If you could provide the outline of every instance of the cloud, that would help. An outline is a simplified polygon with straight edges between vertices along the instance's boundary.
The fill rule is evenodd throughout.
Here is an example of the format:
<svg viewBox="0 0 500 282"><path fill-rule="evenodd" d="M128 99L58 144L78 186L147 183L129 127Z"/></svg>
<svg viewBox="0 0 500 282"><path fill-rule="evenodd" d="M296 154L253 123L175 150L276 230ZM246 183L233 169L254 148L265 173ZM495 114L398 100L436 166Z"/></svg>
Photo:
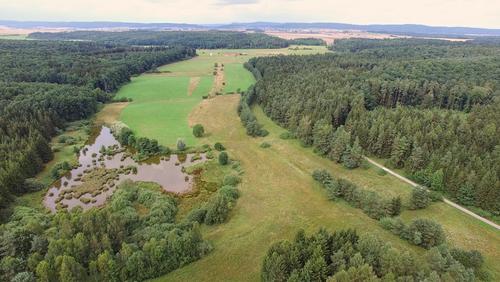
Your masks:
<svg viewBox="0 0 500 282"><path fill-rule="evenodd" d="M218 23L264 21L287 22L291 21L304 22L340 22L362 24L378 23L383 24L415 23L433 25L460 26L470 26L500 28L500 0L417 0L307 0L126 0L0 0L0 19L9 20L73 21L121 21L154 22L205 23Z"/></svg>
<svg viewBox="0 0 500 282"><path fill-rule="evenodd" d="M260 2L260 0L218 0L216 4L219 5L239 5L246 4L244 5L251 4L256 4Z"/></svg>

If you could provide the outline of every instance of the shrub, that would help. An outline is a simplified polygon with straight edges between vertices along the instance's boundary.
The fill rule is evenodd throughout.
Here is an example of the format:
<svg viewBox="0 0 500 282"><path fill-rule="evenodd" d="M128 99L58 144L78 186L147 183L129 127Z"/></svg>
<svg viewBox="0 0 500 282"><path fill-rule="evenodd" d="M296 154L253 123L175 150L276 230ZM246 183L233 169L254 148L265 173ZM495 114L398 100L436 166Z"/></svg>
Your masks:
<svg viewBox="0 0 500 282"><path fill-rule="evenodd" d="M225 147L220 143L218 142L214 144L214 148L218 151L224 151L225 149Z"/></svg>
<svg viewBox="0 0 500 282"><path fill-rule="evenodd" d="M443 201L443 197L441 193L439 192L433 191L429 191L429 197L432 202L436 202Z"/></svg>
<svg viewBox="0 0 500 282"><path fill-rule="evenodd" d="M240 195L238 189L237 189L233 186L226 185L226 186L221 187L218 193L226 197L227 197L233 201L239 198Z"/></svg>
<svg viewBox="0 0 500 282"><path fill-rule="evenodd" d="M32 192L42 190L45 186L45 185L34 178L29 178L24 180L23 189L23 191L28 192Z"/></svg>
<svg viewBox="0 0 500 282"><path fill-rule="evenodd" d="M394 234L400 236L402 236L405 231L406 227L406 226L403 221L399 218L383 217L385 218L380 219L380 223L383 228L390 231Z"/></svg>
<svg viewBox="0 0 500 282"><path fill-rule="evenodd" d="M284 132L279 135L279 139L280 138L284 140L293 139L295 138L294 134L288 131Z"/></svg>
<svg viewBox="0 0 500 282"><path fill-rule="evenodd" d="M226 175L223 180L223 185L235 186L239 184L241 180L239 176L235 175Z"/></svg>
<svg viewBox="0 0 500 282"><path fill-rule="evenodd" d="M204 127L200 124L196 124L195 126L194 124L193 131L193 135L198 138L202 137L204 134Z"/></svg>
<svg viewBox="0 0 500 282"><path fill-rule="evenodd" d="M377 170L377 174L381 176L383 176L387 175L387 173L384 169L380 168Z"/></svg>
<svg viewBox="0 0 500 282"><path fill-rule="evenodd" d="M195 208L191 210L187 216L186 219L188 222L195 222L202 223L204 222L207 211L205 208Z"/></svg>
<svg viewBox="0 0 500 282"><path fill-rule="evenodd" d="M393 197L389 203L387 204L388 214L391 216L398 216L401 212L402 206L402 202L400 197L399 196L397 197Z"/></svg>
<svg viewBox="0 0 500 282"><path fill-rule="evenodd" d="M176 145L178 150L180 151L184 151L186 148L186 144L184 140L179 138L177 141L177 144Z"/></svg>
<svg viewBox="0 0 500 282"><path fill-rule="evenodd" d="M422 247L428 249L432 247L437 246L445 242L445 235L441 225L431 220L425 219L416 219L410 224L405 232L404 237L408 240L414 244Z"/></svg>
<svg viewBox="0 0 500 282"><path fill-rule="evenodd" d="M226 152L222 152L219 154L218 161L220 165L227 165L229 161L229 158L227 153Z"/></svg>
<svg viewBox="0 0 500 282"><path fill-rule="evenodd" d="M230 202L230 198L220 193L218 193L210 199L206 206L206 210L207 210L204 222L209 225L217 224L222 223L227 219L231 206Z"/></svg>
<svg viewBox="0 0 500 282"><path fill-rule="evenodd" d="M484 259L482 255L479 251L475 250L468 251L457 248L453 248L450 252L454 259L458 261L467 268L472 268L476 270L477 270L481 267L484 262Z"/></svg>
<svg viewBox="0 0 500 282"><path fill-rule="evenodd" d="M271 147L271 144L267 142L264 142L260 144L260 147L263 148L267 148Z"/></svg>
<svg viewBox="0 0 500 282"><path fill-rule="evenodd" d="M425 208L429 205L431 200L429 194L430 193L423 188L419 187L413 189L410 200L410 208L413 209L421 209Z"/></svg>

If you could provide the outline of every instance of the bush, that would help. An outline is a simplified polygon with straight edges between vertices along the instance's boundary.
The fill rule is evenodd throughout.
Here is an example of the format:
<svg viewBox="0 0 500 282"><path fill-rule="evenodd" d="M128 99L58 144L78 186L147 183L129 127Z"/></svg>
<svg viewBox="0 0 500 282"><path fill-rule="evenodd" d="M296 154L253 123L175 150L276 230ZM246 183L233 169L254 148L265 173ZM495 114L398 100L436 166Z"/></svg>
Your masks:
<svg viewBox="0 0 500 282"><path fill-rule="evenodd" d="M380 219L380 223L383 228L390 231L394 234L400 236L404 234L406 227L406 226L403 221L399 218L383 217L385 218Z"/></svg>
<svg viewBox="0 0 500 282"><path fill-rule="evenodd" d="M377 174L381 176L383 176L387 175L387 173L384 169L380 168L377 170Z"/></svg>
<svg viewBox="0 0 500 282"><path fill-rule="evenodd" d="M235 200L239 198L240 194L239 195L239 190L238 190L233 186L228 185L221 187L218 193L230 199L234 202Z"/></svg>
<svg viewBox="0 0 500 282"><path fill-rule="evenodd" d="M483 264L484 263L484 259L482 255L479 251L475 250L468 251L457 248L453 248L450 252L454 259L458 261L467 268L473 268L474 270L478 270Z"/></svg>
<svg viewBox="0 0 500 282"><path fill-rule="evenodd" d="M414 244L422 247L428 249L432 247L437 246L445 242L445 235L441 225L431 220L425 219L416 219L410 224L405 232L404 237L406 239Z"/></svg>
<svg viewBox="0 0 500 282"><path fill-rule="evenodd" d="M33 192L42 190L45 186L45 185L34 178L29 178L24 180L23 189L24 192Z"/></svg>
<svg viewBox="0 0 500 282"><path fill-rule="evenodd" d="M280 138L284 140L293 139L295 138L294 134L288 131L284 132L279 135L279 139Z"/></svg>
<svg viewBox="0 0 500 282"><path fill-rule="evenodd" d="M189 222L195 222L202 223L204 222L207 211L205 208L193 208L186 217L186 220Z"/></svg>
<svg viewBox="0 0 500 282"><path fill-rule="evenodd" d="M202 137L204 134L204 127L200 124L196 124L195 126L194 124L193 131L193 135L198 138Z"/></svg>
<svg viewBox="0 0 500 282"><path fill-rule="evenodd" d="M177 149L180 151L184 151L186 148L186 144L184 140L179 138L177 141Z"/></svg>
<svg viewBox="0 0 500 282"><path fill-rule="evenodd" d="M271 147L271 144L267 142L264 142L260 144L260 147L263 148L267 148Z"/></svg>
<svg viewBox="0 0 500 282"><path fill-rule="evenodd" d="M214 148L218 151L224 151L225 149L225 147L220 143L218 142L214 144Z"/></svg>
<svg viewBox="0 0 500 282"><path fill-rule="evenodd" d="M436 202L443 201L443 197L441 193L439 192L433 191L429 191L429 197L432 202Z"/></svg>
<svg viewBox="0 0 500 282"><path fill-rule="evenodd" d="M223 185L235 186L239 184L241 180L239 176L235 175L226 175L223 180Z"/></svg>
<svg viewBox="0 0 500 282"><path fill-rule="evenodd" d="M206 206L206 210L207 210L204 222L209 225L218 224L223 223L228 217L230 210L231 206L231 202L230 198L220 193L218 193L210 199Z"/></svg>
<svg viewBox="0 0 500 282"><path fill-rule="evenodd" d="M227 153L226 152L222 152L219 154L218 161L220 165L227 165L229 161L229 158Z"/></svg>
<svg viewBox="0 0 500 282"><path fill-rule="evenodd" d="M410 200L410 208L415 210L416 209L421 209L425 208L429 205L431 201L430 196L428 191L423 188L419 187L413 189Z"/></svg>

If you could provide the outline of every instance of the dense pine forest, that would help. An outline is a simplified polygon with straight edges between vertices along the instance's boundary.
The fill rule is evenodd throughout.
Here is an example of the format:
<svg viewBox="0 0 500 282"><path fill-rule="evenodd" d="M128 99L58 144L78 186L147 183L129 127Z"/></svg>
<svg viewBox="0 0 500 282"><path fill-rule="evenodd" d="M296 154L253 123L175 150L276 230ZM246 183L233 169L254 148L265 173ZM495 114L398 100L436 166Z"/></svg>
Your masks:
<svg viewBox="0 0 500 282"><path fill-rule="evenodd" d="M135 47L119 47L87 42L8 41L0 41L0 207L4 207L14 196L28 191L34 186L24 180L40 171L44 163L52 159L52 151L48 144L49 140L66 122L88 117L97 110L98 103L108 101L113 91L117 90L120 85L129 81L131 76L170 62L177 61L194 55L194 49L179 47L174 48L160 47L143 48Z"/></svg>
<svg viewBox="0 0 500 282"><path fill-rule="evenodd" d="M75 32L53 33L32 33L29 37L35 39L58 40L84 40L115 44L156 46L160 45L165 46L186 46L194 48L206 49L229 48L227 49L258 48L282 48L287 47L291 44L310 44L319 45L324 44L322 40L315 39L297 40L290 41L260 33L248 33L229 31L126 31L122 32L74 31Z"/></svg>
<svg viewBox="0 0 500 282"><path fill-rule="evenodd" d="M362 148L366 154L388 159L392 167L404 169L415 181L446 194L464 205L479 207L494 216L500 215L500 63L500 47L487 41L459 43L435 40L400 39L396 40L359 40L337 40L332 54L304 56L279 56L253 59L245 65L259 79L246 95L261 105L268 116L281 125L287 128L307 146L313 146L318 154L324 155L351 168L360 164L353 161L353 152Z"/></svg>

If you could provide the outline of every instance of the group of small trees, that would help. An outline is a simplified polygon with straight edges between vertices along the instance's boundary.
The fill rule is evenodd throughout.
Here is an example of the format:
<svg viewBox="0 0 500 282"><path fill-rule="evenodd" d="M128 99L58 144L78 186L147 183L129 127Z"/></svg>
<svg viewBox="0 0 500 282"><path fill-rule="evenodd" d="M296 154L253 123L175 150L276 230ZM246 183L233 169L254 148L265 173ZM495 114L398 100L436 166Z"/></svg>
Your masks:
<svg viewBox="0 0 500 282"><path fill-rule="evenodd" d="M445 243L445 235L441 225L431 220L425 219L416 219L411 222L410 225L406 225L400 218L384 218L380 220L381 225L386 229L415 245L428 249L432 247Z"/></svg>
<svg viewBox="0 0 500 282"><path fill-rule="evenodd" d="M204 223L208 225L220 224L224 222L228 219L230 211L231 211L240 195L238 189L235 187L240 183L240 178L235 175L228 175L224 177L222 185L218 190L202 207L192 210L186 217L188 221L195 221L199 223Z"/></svg>
<svg viewBox="0 0 500 282"><path fill-rule="evenodd" d="M363 189L359 187L355 184L345 179L335 179L325 170L315 170L313 173L313 177L316 181L320 182L327 192L329 199L334 200L339 198L344 200L354 207L361 209L370 217L378 220L385 217L390 217L400 215L402 208L401 197L394 197L389 200L386 200L374 192Z"/></svg>
<svg viewBox="0 0 500 282"><path fill-rule="evenodd" d="M120 143L120 144L125 146L129 146L137 150L139 154L139 158L145 158L159 154L168 153L170 152L170 149L161 145L159 145L157 140L143 137L136 138L133 132L127 127L123 127L117 134L117 139Z"/></svg>
<svg viewBox="0 0 500 282"><path fill-rule="evenodd" d="M303 230L299 231L292 242L282 241L274 243L269 249L263 261L261 276L262 281L371 281L474 281L477 274L481 274L481 268L483 261L481 254L476 251L466 251L458 249L450 249L444 244L427 251L421 260L407 252L398 250L374 236L369 235L359 236L355 230L343 230L330 233L323 229L321 229L311 236L307 236Z"/></svg>
<svg viewBox="0 0 500 282"><path fill-rule="evenodd" d="M242 123L246 130L247 135L254 137L260 136L263 137L268 135L269 133L267 130L263 129L261 124L259 124L257 120L250 107L253 102L255 93L253 87L252 87L244 93L243 92L238 108L238 113L240 117Z"/></svg>

